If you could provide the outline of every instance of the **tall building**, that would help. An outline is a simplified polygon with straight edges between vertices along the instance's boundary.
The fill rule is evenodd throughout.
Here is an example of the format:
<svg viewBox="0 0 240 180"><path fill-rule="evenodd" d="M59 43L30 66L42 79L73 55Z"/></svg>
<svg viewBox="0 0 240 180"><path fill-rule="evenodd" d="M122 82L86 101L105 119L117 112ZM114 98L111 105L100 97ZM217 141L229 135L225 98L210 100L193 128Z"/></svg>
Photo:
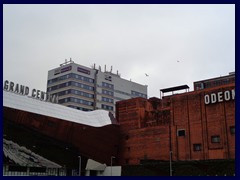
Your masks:
<svg viewBox="0 0 240 180"><path fill-rule="evenodd" d="M229 159L235 159L235 82L231 80L231 83L221 84L199 90L166 96L162 96L161 99L155 98L146 99L142 98L136 98L117 102L116 107L116 117L120 127L120 141L119 160L120 164L134 165L143 163L142 161L148 162L159 161L168 161L170 158L174 161L204 160ZM160 89L162 93L181 90L188 89L188 85L184 85L165 89ZM226 77L210 79L211 81L216 80L220 82L226 80ZM204 80L200 82L210 82L210 80ZM234 75L230 77L234 78Z"/></svg>
<svg viewBox="0 0 240 180"><path fill-rule="evenodd" d="M140 97L147 98L147 86L136 83L122 78L118 72L118 70L116 74L112 72L112 66L110 71L106 71L106 64L104 70L101 70L101 67L96 68L95 65L91 68L80 65L75 63L70 58L70 61L66 61L58 67L48 71L47 92L53 95L58 95L59 100L59 104L62 104L66 106L85 111L91 111L97 109L104 109L109 111L115 114L115 103L120 100L124 100L136 97Z"/></svg>
<svg viewBox="0 0 240 180"><path fill-rule="evenodd" d="M235 72L230 72L229 75L217 77L218 78L213 78L199 81L195 82L194 83L194 90L199 90L209 88L217 87L222 85L234 83L235 81Z"/></svg>

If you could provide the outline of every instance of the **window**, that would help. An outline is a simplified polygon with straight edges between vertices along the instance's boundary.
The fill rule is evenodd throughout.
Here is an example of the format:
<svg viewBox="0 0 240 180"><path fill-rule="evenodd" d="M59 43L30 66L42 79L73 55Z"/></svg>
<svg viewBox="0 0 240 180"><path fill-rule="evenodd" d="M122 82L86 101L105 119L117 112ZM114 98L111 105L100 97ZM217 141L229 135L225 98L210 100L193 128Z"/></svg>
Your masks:
<svg viewBox="0 0 240 180"><path fill-rule="evenodd" d="M85 111L93 111L90 109L84 108L71 105L67 106L69 107L80 110Z"/></svg>
<svg viewBox="0 0 240 180"><path fill-rule="evenodd" d="M102 97L102 101L106 102L113 103L113 99L104 97Z"/></svg>
<svg viewBox="0 0 240 180"><path fill-rule="evenodd" d="M111 84L104 82L102 82L102 86L107 88L114 89L114 86Z"/></svg>
<svg viewBox="0 0 240 180"><path fill-rule="evenodd" d="M201 144L193 144L193 150L196 151L201 151Z"/></svg>
<svg viewBox="0 0 240 180"><path fill-rule="evenodd" d="M235 126L230 126L230 132L232 135L235 134Z"/></svg>
<svg viewBox="0 0 240 180"><path fill-rule="evenodd" d="M136 97L140 97L147 98L147 95L139 92L133 91L131 91L131 94Z"/></svg>
<svg viewBox="0 0 240 180"><path fill-rule="evenodd" d="M211 142L214 143L220 143L220 136L211 136Z"/></svg>
<svg viewBox="0 0 240 180"><path fill-rule="evenodd" d="M185 136L185 130L178 130L177 132L177 136Z"/></svg>
<svg viewBox="0 0 240 180"><path fill-rule="evenodd" d="M111 106L105 105L103 104L101 105L102 109L110 110L113 111L113 107Z"/></svg>
<svg viewBox="0 0 240 180"><path fill-rule="evenodd" d="M111 91L109 91L102 89L102 93L110 96L113 96L113 92Z"/></svg>
<svg viewBox="0 0 240 180"><path fill-rule="evenodd" d="M76 98L70 97L67 98L59 100L59 102L60 104L66 102L64 103L68 102L72 102L86 105L91 106L93 106L93 102L88 101Z"/></svg>

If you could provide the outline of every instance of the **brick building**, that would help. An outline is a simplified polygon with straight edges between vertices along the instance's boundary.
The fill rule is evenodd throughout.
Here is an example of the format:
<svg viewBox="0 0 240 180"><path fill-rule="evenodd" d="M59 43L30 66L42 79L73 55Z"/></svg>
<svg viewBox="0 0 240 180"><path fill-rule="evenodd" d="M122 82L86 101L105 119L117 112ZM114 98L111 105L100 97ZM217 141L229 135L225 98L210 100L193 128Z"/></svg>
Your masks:
<svg viewBox="0 0 240 180"><path fill-rule="evenodd" d="M188 92L161 97L161 99L155 98L146 99L142 98L136 98L117 102L116 107L117 111L116 116L120 126L121 137L120 142L120 146L119 163L123 165L140 164L142 160L152 160L169 161L170 155L173 161L201 160L222 159L235 159L235 83L231 81L229 83ZM172 91L180 89L178 87L186 88L189 86L181 86L167 89Z"/></svg>

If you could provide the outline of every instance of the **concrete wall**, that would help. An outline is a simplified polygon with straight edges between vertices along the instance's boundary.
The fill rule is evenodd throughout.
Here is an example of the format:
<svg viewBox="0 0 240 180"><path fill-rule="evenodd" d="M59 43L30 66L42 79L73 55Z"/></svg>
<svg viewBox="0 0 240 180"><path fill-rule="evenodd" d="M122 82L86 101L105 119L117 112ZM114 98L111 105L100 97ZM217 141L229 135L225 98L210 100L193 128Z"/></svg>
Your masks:
<svg viewBox="0 0 240 180"><path fill-rule="evenodd" d="M94 172L97 173L94 175L99 176L121 176L121 168L122 170L121 166L114 166L110 167L112 166L107 166L104 171L98 171ZM90 170L86 170L85 176L91 176Z"/></svg>

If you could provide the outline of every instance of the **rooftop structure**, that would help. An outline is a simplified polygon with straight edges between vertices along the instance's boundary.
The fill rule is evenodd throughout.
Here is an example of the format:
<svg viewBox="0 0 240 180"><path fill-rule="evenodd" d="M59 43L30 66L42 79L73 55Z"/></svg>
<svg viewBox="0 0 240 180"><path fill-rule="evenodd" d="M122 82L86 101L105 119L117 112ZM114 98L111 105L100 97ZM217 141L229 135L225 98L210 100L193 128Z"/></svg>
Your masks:
<svg viewBox="0 0 240 180"><path fill-rule="evenodd" d="M200 90L204 89L211 88L219 86L228 84L235 83L235 72L230 72L229 75L217 77L216 78L212 78L199 81L194 82L194 90Z"/></svg>

